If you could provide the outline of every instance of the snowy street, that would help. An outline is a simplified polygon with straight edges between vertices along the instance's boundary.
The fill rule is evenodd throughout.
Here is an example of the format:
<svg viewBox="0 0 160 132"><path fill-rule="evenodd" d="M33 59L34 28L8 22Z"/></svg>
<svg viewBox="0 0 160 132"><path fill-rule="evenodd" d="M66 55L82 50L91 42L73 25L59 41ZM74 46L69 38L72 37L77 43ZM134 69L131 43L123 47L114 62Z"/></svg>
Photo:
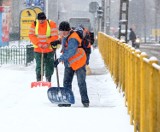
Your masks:
<svg viewBox="0 0 160 132"><path fill-rule="evenodd" d="M133 127L130 123L129 116L127 112L127 108L124 104L124 99L121 92L119 93L111 77L109 71L105 67L104 63L98 50L99 49L94 49L91 54L90 67L92 71L92 75L87 76L86 83L87 81L88 92L90 100L90 108L84 108L82 104L81 105L79 90L77 83L76 77L74 77L73 84L73 90L75 97L76 103L70 107L59 107L48 100L47 93L48 88L40 87L35 88L31 88L31 82L35 81L35 64L32 64L28 67L16 65L2 65L0 68L0 131L3 132L52 132L50 131L57 132L133 132ZM64 66L61 64L60 63L58 67L59 71L60 83L61 87L63 83L63 72ZM56 80L56 71L52 78L52 85L57 87ZM57 55L60 55L59 51L57 51Z"/></svg>

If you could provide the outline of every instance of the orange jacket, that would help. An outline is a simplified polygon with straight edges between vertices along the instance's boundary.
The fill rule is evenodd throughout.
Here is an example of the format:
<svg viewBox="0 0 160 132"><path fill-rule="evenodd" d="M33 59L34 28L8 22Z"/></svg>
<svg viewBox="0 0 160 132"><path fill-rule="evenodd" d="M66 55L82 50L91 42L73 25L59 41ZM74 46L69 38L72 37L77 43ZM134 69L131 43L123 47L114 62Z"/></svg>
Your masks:
<svg viewBox="0 0 160 132"><path fill-rule="evenodd" d="M35 25L34 21L31 25L29 32L29 37L31 42L33 43L35 53L36 52L42 53L47 53L53 51L53 49L51 47L50 42L54 41L58 39L58 32L57 27L55 22L46 20L43 24L40 24L37 19L36 24L37 25ZM41 48L37 45L39 44L48 44L48 48L44 49ZM50 36L47 36L47 30L51 31L50 32ZM36 29L38 30L38 34L36 34ZM49 26L50 29L48 29L48 24ZM36 27L37 26L39 27Z"/></svg>
<svg viewBox="0 0 160 132"><path fill-rule="evenodd" d="M82 49L84 48L77 48L77 50L75 54L76 55L74 55L68 59L69 64L70 66L73 70L77 70L82 67L86 64L86 55L84 50ZM76 32L74 32L69 36L68 40L69 42L69 39L73 38L77 40L79 43L78 47L81 47L81 43L82 41ZM66 44L66 48L68 48L68 44Z"/></svg>

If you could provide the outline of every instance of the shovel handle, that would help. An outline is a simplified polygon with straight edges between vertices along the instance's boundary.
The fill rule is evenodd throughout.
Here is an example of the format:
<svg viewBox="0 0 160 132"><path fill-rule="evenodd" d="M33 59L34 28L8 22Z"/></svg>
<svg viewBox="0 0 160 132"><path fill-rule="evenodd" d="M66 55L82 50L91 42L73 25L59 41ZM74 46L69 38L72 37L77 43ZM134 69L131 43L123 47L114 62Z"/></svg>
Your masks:
<svg viewBox="0 0 160 132"><path fill-rule="evenodd" d="M59 76L58 69L58 65L56 68L56 75L58 88L60 86L59 81ZM57 59L56 48L55 50L55 61Z"/></svg>
<svg viewBox="0 0 160 132"><path fill-rule="evenodd" d="M43 81L43 65L44 57L44 53L42 51L41 56L41 81Z"/></svg>

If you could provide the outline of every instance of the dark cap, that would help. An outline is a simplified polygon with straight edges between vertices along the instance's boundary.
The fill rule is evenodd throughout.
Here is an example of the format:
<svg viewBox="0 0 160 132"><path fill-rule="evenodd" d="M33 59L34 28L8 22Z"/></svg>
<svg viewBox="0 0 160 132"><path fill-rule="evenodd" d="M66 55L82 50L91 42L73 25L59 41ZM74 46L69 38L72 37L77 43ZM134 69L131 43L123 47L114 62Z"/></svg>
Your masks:
<svg viewBox="0 0 160 132"><path fill-rule="evenodd" d="M44 12L42 12L38 13L38 17L37 15L38 20L45 20L46 18L46 16Z"/></svg>
<svg viewBox="0 0 160 132"><path fill-rule="evenodd" d="M71 30L70 25L67 21L62 21L59 26L59 31L70 31Z"/></svg>

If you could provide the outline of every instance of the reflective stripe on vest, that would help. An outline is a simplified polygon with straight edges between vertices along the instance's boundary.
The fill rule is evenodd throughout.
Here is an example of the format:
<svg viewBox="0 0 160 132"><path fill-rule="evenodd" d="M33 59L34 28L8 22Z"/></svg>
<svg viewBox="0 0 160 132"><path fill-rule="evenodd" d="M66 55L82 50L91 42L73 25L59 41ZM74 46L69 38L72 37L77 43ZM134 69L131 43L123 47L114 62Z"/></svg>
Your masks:
<svg viewBox="0 0 160 132"><path fill-rule="evenodd" d="M70 57L68 61L69 61L69 65L73 70L77 70L82 67L86 64L86 58L87 60L86 55L86 54L84 50L82 48L78 48L76 54L74 56Z"/></svg>
<svg viewBox="0 0 160 132"><path fill-rule="evenodd" d="M48 19L47 21L47 24L46 35L42 35L38 33L39 26L39 22L40 21L36 20L35 31L35 35L39 38L39 42L43 43L47 42L47 38L51 36L51 29L49 23L50 23L50 19L48 23ZM38 48L39 47L35 44L33 44L34 48Z"/></svg>
<svg viewBox="0 0 160 132"><path fill-rule="evenodd" d="M49 23L50 23L50 19L48 24L48 19L47 21L47 25L46 36L42 36L45 37L50 37L51 35L51 29ZM36 35L39 37L43 37L38 34L39 22L37 19L36 21L35 34Z"/></svg>
<svg viewBox="0 0 160 132"><path fill-rule="evenodd" d="M68 59L69 64L70 66L73 70L77 70L82 67L86 64L86 55L84 50L82 49L84 48L77 48L77 50L75 54L71 57ZM68 40L72 38L76 39L78 42L80 47L81 45L81 41L82 41L76 32L72 33L69 37ZM68 46L68 44L65 45L67 45L66 49Z"/></svg>

